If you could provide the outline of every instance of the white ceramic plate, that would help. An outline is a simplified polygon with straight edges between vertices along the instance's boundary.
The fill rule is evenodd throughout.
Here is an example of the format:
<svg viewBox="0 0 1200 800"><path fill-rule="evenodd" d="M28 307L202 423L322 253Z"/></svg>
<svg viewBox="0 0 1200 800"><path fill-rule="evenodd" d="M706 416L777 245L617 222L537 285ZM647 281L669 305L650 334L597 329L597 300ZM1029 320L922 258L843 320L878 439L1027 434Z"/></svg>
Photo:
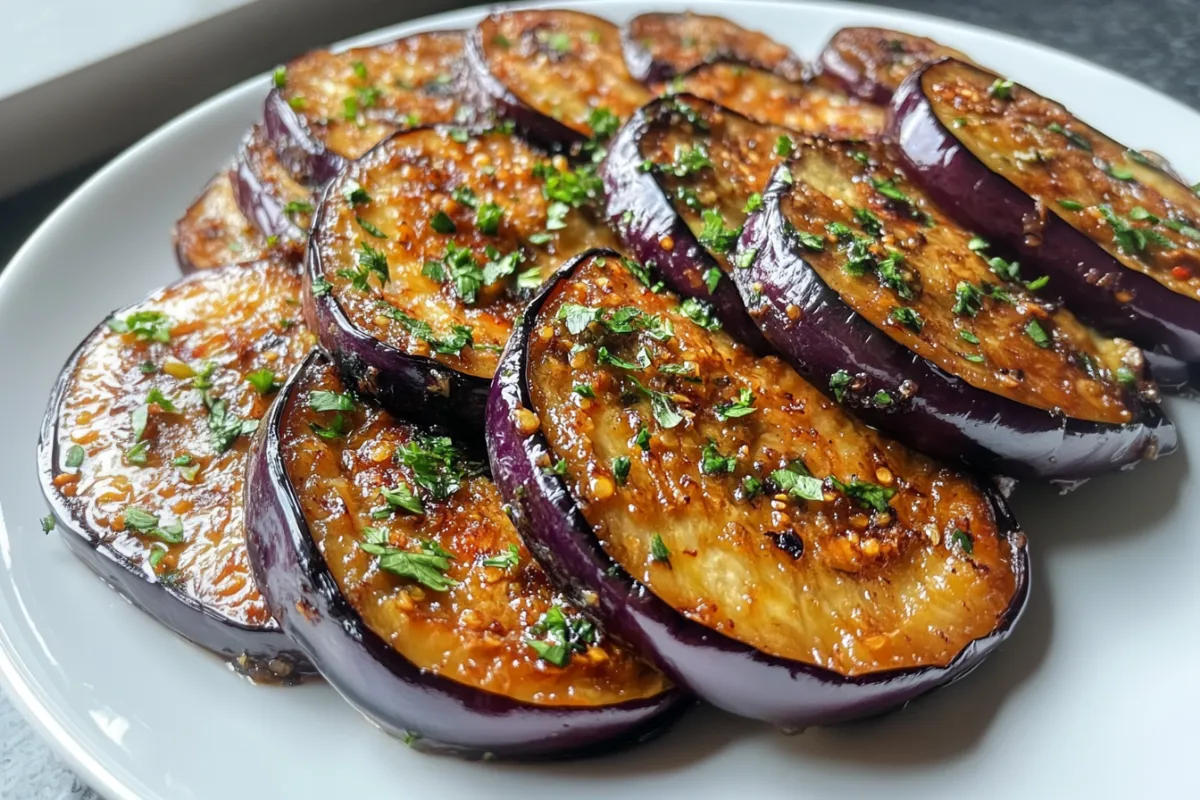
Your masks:
<svg viewBox="0 0 1200 800"><path fill-rule="evenodd" d="M177 277L169 241L169 227L258 116L268 80L262 76L230 90L151 135L97 174L48 219L0 276L0 415L9 445L0 468L0 669L10 694L88 782L113 798L337 798L355 795L423 797L791 797L1015 797L1183 796L1184 767L1200 752L1200 684L1194 671L1200 659L1200 501L1186 451L1200 452L1200 404L1168 401L1185 443L1181 453L1130 473L1097 480L1065 498L1037 488L1019 488L1013 504L1032 541L1034 592L1024 620L1008 643L971 677L882 720L788 736L711 710L694 714L661 740L618 757L555 765L474 764L416 754L369 726L323 684L287 689L253 687L118 598L70 555L56 536L42 536L38 521L46 512L36 481L34 446L45 403L57 370L76 344L108 312ZM1200 154L1194 146L1200 116L1160 94L1083 61L987 31L929 18L859 6L693 0L685 5L770 32L808 58L840 26L870 24L928 34L1058 99L1122 141L1166 153L1185 175L1200 176ZM361 44L424 29L469 26L482 12L466 10L371 34ZM611 2L578 4L621 21L646 8L681 9L684 4Z"/></svg>

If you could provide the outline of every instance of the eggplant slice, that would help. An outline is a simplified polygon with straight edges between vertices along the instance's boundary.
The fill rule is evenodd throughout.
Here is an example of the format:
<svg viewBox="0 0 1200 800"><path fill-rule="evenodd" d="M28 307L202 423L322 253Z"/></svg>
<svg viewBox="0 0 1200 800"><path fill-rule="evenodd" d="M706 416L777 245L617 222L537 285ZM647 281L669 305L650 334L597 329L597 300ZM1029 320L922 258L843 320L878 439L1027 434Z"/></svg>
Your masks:
<svg viewBox="0 0 1200 800"><path fill-rule="evenodd" d="M1096 327L1183 361L1200 363L1200 197L1157 162L1117 142L1078 119L1059 104L982 69L957 61L940 61L915 74L895 98L894 128L904 155L926 190L960 219L1051 278L1048 289Z"/></svg>
<svg viewBox="0 0 1200 800"><path fill-rule="evenodd" d="M270 249L265 238L242 213L238 205L231 172L227 169L214 177L175 225L173 237L177 262L184 273L210 269L234 263L248 263L262 259Z"/></svg>
<svg viewBox="0 0 1200 800"><path fill-rule="evenodd" d="M561 156L551 159L507 131L472 134L457 128L430 128L397 134L348 167L326 190L308 247L309 322L352 386L397 414L482 430L486 393L500 353L524 304L567 254L612 241L611 231L588 208L600 191L600 181L589 166L572 170Z"/></svg>
<svg viewBox="0 0 1200 800"><path fill-rule="evenodd" d="M257 125L249 133L242 145L234 172L234 187L238 206L244 216L253 222L256 228L266 236L298 244L306 237L314 207L313 191L295 180L280 160L261 125Z"/></svg>
<svg viewBox="0 0 1200 800"><path fill-rule="evenodd" d="M659 84L700 65L720 61L738 62L774 72L789 80L799 81L805 78L805 68L802 62L792 51L761 32L748 30L725 18L686 12L680 13L649 13L636 16L623 30L626 63L634 77L648 84Z"/></svg>
<svg viewBox="0 0 1200 800"><path fill-rule="evenodd" d="M249 467L247 490L251 557L273 613L328 681L372 722L419 748L470 755L529 758L585 752L643 740L662 729L683 707L681 693L637 655L606 638L555 590L518 538L485 467L439 431L403 422L352 397L325 358L314 353L284 390L257 440Z"/></svg>
<svg viewBox="0 0 1200 800"><path fill-rule="evenodd" d="M311 52L274 71L274 87L265 104L265 127L268 138L293 176L306 185L319 187L332 178L348 161L354 160L397 131L427 125L460 121L471 114L463 102L463 34L455 30L419 33L379 46L356 48L336 53L324 50Z"/></svg>
<svg viewBox="0 0 1200 800"><path fill-rule="evenodd" d="M928 38L886 29L867 27L843 28L835 33L818 57L817 67L824 83L837 83L851 94L880 105L887 105L896 91L907 77L925 64L947 57L969 62L969 58L960 52Z"/></svg>
<svg viewBox="0 0 1200 800"><path fill-rule="evenodd" d="M607 20L577 11L535 9L494 13L480 22L470 37L467 45L473 101L495 112L499 117L512 120L523 133L548 148L571 148L592 139L603 139L653 95L629 74L623 57L620 29Z"/></svg>
<svg viewBox="0 0 1200 800"><path fill-rule="evenodd" d="M735 338L760 349L765 344L728 275L733 272L733 250L748 212L756 206L774 167L781 163L794 145L787 129L759 124L706 100L682 94L658 99L637 112L614 139L602 168L607 198L607 215L629 252L638 262L655 264L664 281L676 293L712 307L715 316Z"/></svg>
<svg viewBox="0 0 1200 800"><path fill-rule="evenodd" d="M887 144L842 144L818 140L798 145L793 162L779 169L765 195L763 209L747 222L734 276L747 307L773 345L809 379L858 411L862 418L916 448L942 459L962 458L983 469L1012 477L1075 481L1172 452L1176 443L1175 429L1157 408L1157 387L1145 376L1143 352L1125 340L1105 338L1079 323L1069 311L1038 299L1030 289L1046 282L1044 276L1023 272L1021 265L990 254L986 242L951 221L900 173L896 150Z"/></svg>
<svg viewBox="0 0 1200 800"><path fill-rule="evenodd" d="M721 708L788 727L837 722L881 712L968 672L1010 632L1027 600L1028 570L1025 540L997 492L886 439L858 422L776 357L757 358L669 292L652 292L613 253L591 252L572 260L529 308L503 357L488 408L488 444L493 473L526 541L550 575L611 633L636 647L676 681Z"/></svg>
<svg viewBox="0 0 1200 800"><path fill-rule="evenodd" d="M777 125L804 133L819 134L838 139L863 139L878 136L885 128L885 113L883 109L830 89L817 82L795 82L767 71L739 64L716 63L699 67L675 79L671 85L672 92L686 92L722 105L760 123Z"/></svg>
<svg viewBox="0 0 1200 800"><path fill-rule="evenodd" d="M196 273L115 314L83 342L67 364L55 388L42 429L38 457L43 489L69 547L93 570L136 605L184 637L233 661L236 667L257 678L284 680L311 669L269 614L249 566L244 540L242 483L249 436L283 382L311 348L315 340L296 319L302 282L293 265L269 261Z"/></svg>

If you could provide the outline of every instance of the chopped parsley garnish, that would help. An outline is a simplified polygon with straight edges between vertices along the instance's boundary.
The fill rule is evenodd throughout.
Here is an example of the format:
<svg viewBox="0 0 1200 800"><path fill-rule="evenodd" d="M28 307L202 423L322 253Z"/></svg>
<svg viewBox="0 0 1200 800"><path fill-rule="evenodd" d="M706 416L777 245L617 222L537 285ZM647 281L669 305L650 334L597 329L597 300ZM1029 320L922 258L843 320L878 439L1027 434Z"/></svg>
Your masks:
<svg viewBox="0 0 1200 800"><path fill-rule="evenodd" d="M612 111L605 107L596 107L591 110L588 117L587 123L595 139L607 139L614 135L620 126L620 119Z"/></svg>
<svg viewBox="0 0 1200 800"><path fill-rule="evenodd" d="M597 363L603 365L611 365L623 369L633 371L642 371L649 367L651 362L648 351L644 348L639 350L637 356L638 362L632 362L612 354L607 347L601 346L597 351Z"/></svg>
<svg viewBox="0 0 1200 800"><path fill-rule="evenodd" d="M924 324L924 320L920 314L915 310L911 308L902 306L898 306L891 309L890 318L915 332L920 332Z"/></svg>
<svg viewBox="0 0 1200 800"><path fill-rule="evenodd" d="M638 390L650 399L652 414L661 427L669 429L675 427L683 421L683 417L671 394L648 388L635 378L631 378Z"/></svg>
<svg viewBox="0 0 1200 800"><path fill-rule="evenodd" d="M240 436L251 434L257 430L259 424L259 420L243 419L229 411L226 400L222 399L213 400L206 394L204 399L208 409L208 425L213 447L219 455L230 449Z"/></svg>
<svg viewBox="0 0 1200 800"><path fill-rule="evenodd" d="M1146 248L1148 240L1145 230L1132 226L1127 220L1116 214L1110 204L1100 204L1095 207L1112 229L1114 242L1119 248L1132 255L1142 252Z"/></svg>
<svg viewBox="0 0 1200 800"><path fill-rule="evenodd" d="M626 456L621 456L613 459L612 464L612 471L616 481L619 486L623 486L627 481L631 468L631 460Z"/></svg>
<svg viewBox="0 0 1200 800"><path fill-rule="evenodd" d="M396 454L397 460L412 471L414 480L436 500L445 500L455 493L466 478L480 473L481 469L479 465L464 458L449 437L430 436L422 434L414 437L407 443L398 447Z"/></svg>
<svg viewBox="0 0 1200 800"><path fill-rule="evenodd" d="M1131 182L1135 180L1135 174L1129 169L1122 165L1109 165L1106 171L1107 174L1118 180L1126 182Z"/></svg>
<svg viewBox="0 0 1200 800"><path fill-rule="evenodd" d="M388 264L386 256L383 252L372 247L363 240L360 244L360 251L357 255L357 260L360 270L368 274L375 273L380 279L381 283L386 284L390 277ZM365 282L365 273L363 279Z"/></svg>
<svg viewBox="0 0 1200 800"><path fill-rule="evenodd" d="M363 529L364 541L358 544L364 552L377 557L379 568L400 577L412 580L433 591L445 591L458 584L444 574L455 556L434 542L426 540L421 541L419 552L401 550L387 544L387 532L381 529L368 527Z"/></svg>
<svg viewBox="0 0 1200 800"><path fill-rule="evenodd" d="M959 334L961 339L971 344L979 344L980 342L979 338L972 332L965 330L960 330Z"/></svg>
<svg viewBox="0 0 1200 800"><path fill-rule="evenodd" d="M365 65L360 59L352 62L351 66L354 73L360 80L366 80L368 76Z"/></svg>
<svg viewBox="0 0 1200 800"><path fill-rule="evenodd" d="M65 459L65 466L69 468L77 468L81 466L85 458L85 452L81 445L75 444L68 449Z"/></svg>
<svg viewBox="0 0 1200 800"><path fill-rule="evenodd" d="M851 375L845 370L839 369L830 376L829 385L830 389L836 401L841 402L844 398L845 391L850 388L852 381Z"/></svg>
<svg viewBox="0 0 1200 800"><path fill-rule="evenodd" d="M786 135L779 135L776 141L774 150L777 155L786 158L794 151L794 144L790 137Z"/></svg>
<svg viewBox="0 0 1200 800"><path fill-rule="evenodd" d="M418 320L397 309L389 304L385 304L384 313L399 323L413 336L427 343L435 353L450 355L458 355L464 347L474 346L473 331L469 326L455 325L451 327L451 335L447 338L435 337L431 326L422 320Z"/></svg>
<svg viewBox="0 0 1200 800"><path fill-rule="evenodd" d="M747 416L756 410L753 406L755 397L749 388L742 388L739 392L737 399L731 403L719 404L715 406L714 411L720 421Z"/></svg>
<svg viewBox="0 0 1200 800"><path fill-rule="evenodd" d="M888 256L876 262L876 269L880 282L884 285L894 290L902 299L911 300L915 294L902 267L904 256L899 252L890 250Z"/></svg>
<svg viewBox="0 0 1200 800"><path fill-rule="evenodd" d="M735 456L724 456L718 451L715 441L710 439L702 449L700 467L702 473L708 475L730 474L735 470L737 462Z"/></svg>
<svg viewBox="0 0 1200 800"><path fill-rule="evenodd" d="M749 269L757 257L758 253L758 248L751 248L739 252L735 257L734 262L736 267L740 269Z"/></svg>
<svg viewBox="0 0 1200 800"><path fill-rule="evenodd" d="M1090 142L1080 134L1065 128L1057 122L1052 122L1047 127L1048 131L1064 136L1070 143L1076 147L1090 152L1092 149Z"/></svg>
<svg viewBox="0 0 1200 800"><path fill-rule="evenodd" d="M53 515L48 515L40 519L40 523L42 531L47 534L55 530L56 525L56 521Z"/></svg>
<svg viewBox="0 0 1200 800"><path fill-rule="evenodd" d="M1041 289L1048 285L1050 279L1048 275L1045 275L1025 283L1026 288L1031 291L1036 291Z"/></svg>
<svg viewBox="0 0 1200 800"><path fill-rule="evenodd" d="M812 476L802 463L793 462L789 467L772 471L770 478L780 492L797 499L816 501L823 501L823 484L822 480Z"/></svg>
<svg viewBox="0 0 1200 800"><path fill-rule="evenodd" d="M322 278L316 278L312 281L311 290L314 298L319 298L328 294L332 289L332 284Z"/></svg>
<svg viewBox="0 0 1200 800"><path fill-rule="evenodd" d="M377 227L373 224L359 216L356 216L355 219L359 226L370 235L376 238L383 239L389 238Z"/></svg>
<svg viewBox="0 0 1200 800"><path fill-rule="evenodd" d="M720 269L716 267L711 267L704 272L703 277L706 286L710 294L714 293L719 285L722 274Z"/></svg>
<svg viewBox="0 0 1200 800"><path fill-rule="evenodd" d="M503 570L510 570L517 566L519 562L519 547L515 544L510 544L500 555L488 557L481 562L483 566L488 567L497 568Z"/></svg>
<svg viewBox="0 0 1200 800"><path fill-rule="evenodd" d="M430 227L436 232L444 234L449 234L457 232L457 226L445 211L439 210L434 214L430 220Z"/></svg>
<svg viewBox="0 0 1200 800"><path fill-rule="evenodd" d="M496 248L489 246L484 250L489 260L482 267L482 277L483 285L490 286L498 281L511 275L516 271L516 267L524 260L524 254L518 249L502 256Z"/></svg>
<svg viewBox="0 0 1200 800"><path fill-rule="evenodd" d="M530 290L538 288L541 284L542 280L541 268L533 267L518 273L516 281L517 288L521 290Z"/></svg>
<svg viewBox="0 0 1200 800"><path fill-rule="evenodd" d="M1173 219L1168 219L1163 221L1163 225L1168 228L1185 236L1194 240L1200 240L1200 230L1179 220Z"/></svg>
<svg viewBox="0 0 1200 800"><path fill-rule="evenodd" d="M1126 366L1119 366L1115 372L1115 377L1120 384L1127 387L1136 387L1137 383L1137 376L1133 370Z"/></svg>
<svg viewBox="0 0 1200 800"><path fill-rule="evenodd" d="M721 322L717 317L713 306L698 298L688 297L681 304L679 310L694 323L708 330L720 330Z"/></svg>
<svg viewBox="0 0 1200 800"><path fill-rule="evenodd" d="M724 218L718 211L711 209L705 209L702 213L703 227L698 237L700 243L711 250L721 253L727 253L733 250L742 231L742 227L734 228L726 227Z"/></svg>
<svg viewBox="0 0 1200 800"><path fill-rule="evenodd" d="M573 392L582 397L591 399L595 397L595 393L593 387L589 384L577 384L573 386Z"/></svg>
<svg viewBox="0 0 1200 800"><path fill-rule="evenodd" d="M414 494L410 486L402 481L393 487L385 487L380 489L380 494L390 507L402 509L413 514L421 515L425 513L425 509L421 499Z"/></svg>
<svg viewBox="0 0 1200 800"><path fill-rule="evenodd" d="M325 412L334 411L347 412L355 410L356 405L353 397L348 394L322 390L310 391L308 398L308 403L311 410L318 412Z"/></svg>
<svg viewBox="0 0 1200 800"><path fill-rule="evenodd" d="M967 533L956 527L951 534L949 538L950 542L958 546L968 555L973 555L973 549L974 545L973 538Z"/></svg>
<svg viewBox="0 0 1200 800"><path fill-rule="evenodd" d="M452 190L451 197L454 201L461 205L471 208L476 208L478 203L477 197L474 191L468 186L464 184L459 186Z"/></svg>
<svg viewBox="0 0 1200 800"><path fill-rule="evenodd" d="M190 455L186 454L172 459L171 464L177 468L184 479L189 482L194 482L201 466L193 460Z"/></svg>
<svg viewBox="0 0 1200 800"><path fill-rule="evenodd" d="M652 263L643 265L638 262L628 258L622 258L621 262L624 267L632 274L644 285L649 288L652 292L657 293L661 291L663 287L663 281L654 279L654 267Z"/></svg>
<svg viewBox="0 0 1200 800"><path fill-rule="evenodd" d="M693 147L678 145L675 150L673 162L666 170L676 177L684 177L698 172L704 169L714 167L704 146L700 143L696 143Z"/></svg>
<svg viewBox="0 0 1200 800"><path fill-rule="evenodd" d="M280 66L275 69L272 76L272 81L275 88L280 89L284 89L287 84L287 72L286 67Z"/></svg>
<svg viewBox="0 0 1200 800"><path fill-rule="evenodd" d="M341 193L344 199L353 206L366 204L372 201L368 192L356 181L350 180L342 188Z"/></svg>
<svg viewBox="0 0 1200 800"><path fill-rule="evenodd" d="M973 317L982 309L982 294L979 289L969 282L961 281L956 284L955 297L955 303L952 309L954 314Z"/></svg>
<svg viewBox="0 0 1200 800"><path fill-rule="evenodd" d="M130 506L124 512L123 519L126 526L141 535L152 537L171 544L184 542L182 523L178 521L162 526L158 517L135 506Z"/></svg>
<svg viewBox="0 0 1200 800"><path fill-rule="evenodd" d="M806 231L795 229L795 235L800 242L806 249L818 252L824 251L825 241L822 236Z"/></svg>
<svg viewBox="0 0 1200 800"><path fill-rule="evenodd" d="M579 616L567 616L559 605L553 605L529 630L533 637L544 637L526 639L526 643L542 660L561 668L569 665L573 652L583 653L598 640L596 630L591 622Z"/></svg>
<svg viewBox="0 0 1200 800"><path fill-rule="evenodd" d="M129 463L140 466L144 466L148 461L147 457L150 445L150 441L140 441L124 453L125 460Z"/></svg>
<svg viewBox="0 0 1200 800"><path fill-rule="evenodd" d="M650 551L651 557L654 561L668 563L672 554L665 544L660 534L656 533L651 537Z"/></svg>
<svg viewBox="0 0 1200 800"><path fill-rule="evenodd" d="M1057 201L1059 206L1065 209L1073 211L1079 211L1085 208L1083 204L1071 199L1061 199Z"/></svg>
<svg viewBox="0 0 1200 800"><path fill-rule="evenodd" d="M878 390L872 398L872 402L875 406L880 408L890 406L894 401L890 393L884 390Z"/></svg>
<svg viewBox="0 0 1200 800"><path fill-rule="evenodd" d="M860 480L856 478L847 483L842 482L832 476L828 479L833 487L848 497L856 501L864 508L880 512L889 511L889 501L896 493L895 489Z"/></svg>
<svg viewBox="0 0 1200 800"><path fill-rule="evenodd" d="M1034 319L1030 319L1025 328L1025 332L1034 342L1039 348L1049 348L1051 345L1051 338L1038 321Z"/></svg>
<svg viewBox="0 0 1200 800"><path fill-rule="evenodd" d="M883 224L879 217L867 208L855 208L854 213L855 219L864 230L872 236L878 237L882 234L883 228Z"/></svg>
<svg viewBox="0 0 1200 800"><path fill-rule="evenodd" d="M476 212L475 225L480 232L486 235L495 235L498 231L501 220L504 214L504 209L496 203L486 202L478 206Z"/></svg>
<svg viewBox="0 0 1200 800"><path fill-rule="evenodd" d="M587 164L579 166L575 169L558 170L551 164L544 162L537 165L533 172L534 176L543 179L543 196L548 200L563 202L573 207L577 208L591 200L601 197L603 192L603 183L593 165Z"/></svg>
<svg viewBox="0 0 1200 800"><path fill-rule="evenodd" d="M170 341L170 332L173 322L167 315L161 312L148 310L132 312L120 321L114 317L107 321L108 327L115 332L122 333L132 333L138 340L166 343Z"/></svg>
<svg viewBox="0 0 1200 800"><path fill-rule="evenodd" d="M743 208L744 213L751 213L761 208L764 201L760 192L753 192L747 200Z"/></svg>
<svg viewBox="0 0 1200 800"><path fill-rule="evenodd" d="M614 334L625 334L642 331L657 341L668 341L672 336L674 331L670 321L630 306L614 308L601 308L570 303L565 303L560 306L556 318L564 322L571 335L580 335L592 322L599 322Z"/></svg>
<svg viewBox="0 0 1200 800"><path fill-rule="evenodd" d="M634 444L646 453L650 450L650 435L648 429L643 425L638 431L634 439Z"/></svg>
<svg viewBox="0 0 1200 800"><path fill-rule="evenodd" d="M998 99L1009 100L1012 96L1013 81L1007 79L997 78L991 85L988 91L991 96Z"/></svg>
<svg viewBox="0 0 1200 800"><path fill-rule="evenodd" d="M543 468L543 473L547 475L563 476L567 476L568 466L565 459L561 459L553 464Z"/></svg>
<svg viewBox="0 0 1200 800"><path fill-rule="evenodd" d="M283 208L283 213L290 218L298 214L309 214L313 212L314 208L311 203L303 201L289 201Z"/></svg>
<svg viewBox="0 0 1200 800"><path fill-rule="evenodd" d="M151 361L148 360L143 362L138 366L142 374L153 374L157 372L157 366Z"/></svg>
<svg viewBox="0 0 1200 800"><path fill-rule="evenodd" d="M477 294L484 282L483 272L473 257L470 248L459 246L453 242L447 242L445 256L439 261L429 261L423 266L422 274L439 283L449 280L453 283L455 293L469 306L477 301Z"/></svg>
<svg viewBox="0 0 1200 800"><path fill-rule="evenodd" d="M273 370L266 368L262 368L246 375L246 381L261 395L266 395L278 389L280 385L276 380L276 376Z"/></svg>

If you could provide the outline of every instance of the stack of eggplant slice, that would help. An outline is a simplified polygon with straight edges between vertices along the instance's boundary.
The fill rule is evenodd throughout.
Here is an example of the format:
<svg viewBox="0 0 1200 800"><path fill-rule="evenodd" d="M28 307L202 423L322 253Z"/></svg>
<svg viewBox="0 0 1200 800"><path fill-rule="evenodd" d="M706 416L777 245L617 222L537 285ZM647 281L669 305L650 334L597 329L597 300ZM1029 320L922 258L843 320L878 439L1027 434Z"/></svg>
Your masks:
<svg viewBox="0 0 1200 800"><path fill-rule="evenodd" d="M587 754L651 738L697 699L789 729L876 715L967 674L1011 633L1028 600L1028 546L993 477L1073 482L1170 453L1176 444L1140 347L1180 360L1200 360L1200 327L1192 319L1200 201L1159 162L1116 144L1055 105L925 38L865 27L837 32L813 71L786 47L720 17L651 12L620 26L582 12L540 9L492 13L471 30L421 33L379 46L309 53L273 73L262 120L175 227L177 261L190 276L111 316L71 357L54 391L38 450L44 490L73 550L137 606L258 680L288 681L316 672L376 725L420 750L522 759Z"/></svg>

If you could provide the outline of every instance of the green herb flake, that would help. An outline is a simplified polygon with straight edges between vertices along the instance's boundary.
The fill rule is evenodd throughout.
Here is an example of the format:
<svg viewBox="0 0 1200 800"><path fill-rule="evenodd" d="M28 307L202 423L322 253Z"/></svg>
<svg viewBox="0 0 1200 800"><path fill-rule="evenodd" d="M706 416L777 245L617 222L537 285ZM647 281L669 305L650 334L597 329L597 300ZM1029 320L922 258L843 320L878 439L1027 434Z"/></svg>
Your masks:
<svg viewBox="0 0 1200 800"><path fill-rule="evenodd" d="M283 90L287 85L287 72L286 67L280 66L273 71L272 78L273 87Z"/></svg>
<svg viewBox="0 0 1200 800"><path fill-rule="evenodd" d="M960 330L959 334L961 339L971 344L980 344L979 338L972 332L965 330Z"/></svg>
<svg viewBox="0 0 1200 800"><path fill-rule="evenodd" d="M998 99L1009 100L1012 98L1012 89L1014 85L1013 81L1001 78L997 78L991 85L988 91L991 96Z"/></svg>
<svg viewBox="0 0 1200 800"><path fill-rule="evenodd" d="M74 469L81 466L85 458L85 452L82 446L75 444L68 449L65 459L65 467Z"/></svg>
<svg viewBox="0 0 1200 800"><path fill-rule="evenodd" d="M703 277L706 286L708 290L709 294L713 294L719 285L722 274L721 270L717 267L711 267L704 272Z"/></svg>
<svg viewBox="0 0 1200 800"><path fill-rule="evenodd" d="M773 471L770 476L772 482L778 488L780 492L796 499L815 501L823 501L824 497L822 481L808 473L807 469L803 469L799 464L792 467Z"/></svg>
<svg viewBox="0 0 1200 800"><path fill-rule="evenodd" d="M660 534L656 533L652 535L650 547L651 558L656 562L665 563L669 563L671 553L665 544Z"/></svg>
<svg viewBox="0 0 1200 800"><path fill-rule="evenodd" d="M573 654L586 652L589 646L597 642L597 634L594 624L580 616L568 616L559 605L553 605L529 630L531 637L526 639L526 644L544 661L560 668L565 667L570 663Z"/></svg>
<svg viewBox="0 0 1200 800"><path fill-rule="evenodd" d="M280 385L276 380L276 376L273 370L266 368L262 368L246 375L246 381L261 395L266 395L271 393L278 389Z"/></svg>
<svg viewBox="0 0 1200 800"><path fill-rule="evenodd" d="M702 473L708 475L731 474L736 468L737 461L734 456L724 456L718 451L715 441L710 439L702 449L700 467Z"/></svg>
<svg viewBox="0 0 1200 800"><path fill-rule="evenodd" d="M451 234L457 232L457 226L445 211L439 210L434 214L430 220L430 226L435 232L443 234Z"/></svg>
<svg viewBox="0 0 1200 800"><path fill-rule="evenodd" d="M774 149L776 154L784 158L790 156L794 149L795 145L791 138L786 135L781 135L777 138Z"/></svg>
<svg viewBox="0 0 1200 800"><path fill-rule="evenodd" d="M684 300L679 307L679 311L694 323L708 330L719 330L722 326L712 305L696 298L690 297Z"/></svg>
<svg viewBox="0 0 1200 800"><path fill-rule="evenodd" d="M965 281L961 281L956 284L955 297L955 303L951 310L957 315L975 317L982 308L982 292L971 283Z"/></svg>
<svg viewBox="0 0 1200 800"><path fill-rule="evenodd" d="M737 399L729 403L719 404L714 407L714 412L718 420L725 421L729 419L744 417L750 415L756 410L753 406L755 397L749 388L742 388L739 392Z"/></svg>
<svg viewBox="0 0 1200 800"><path fill-rule="evenodd" d="M1067 139L1073 146L1090 152L1092 149L1090 142L1080 134L1065 128L1057 122L1052 122L1047 127L1047 131L1061 135Z"/></svg>
<svg viewBox="0 0 1200 800"><path fill-rule="evenodd" d="M1071 199L1059 199L1057 202L1059 206L1067 210L1074 211L1082 211L1085 207L1083 204Z"/></svg>
<svg viewBox="0 0 1200 800"><path fill-rule="evenodd" d="M649 452L651 443L651 439L649 431L644 425L638 431L634 439L634 444L640 448L644 452Z"/></svg>
<svg viewBox="0 0 1200 800"><path fill-rule="evenodd" d="M1036 319L1030 319L1025 327L1025 332L1034 342L1040 348L1050 348L1052 341L1050 336Z"/></svg>
<svg viewBox="0 0 1200 800"><path fill-rule="evenodd" d="M576 384L573 388L574 393L582 397L591 399L595 397L595 393L593 387L589 384Z"/></svg>
<svg viewBox="0 0 1200 800"><path fill-rule="evenodd" d="M830 376L829 385L831 391L834 396L835 400L839 402L843 401L845 392L850 386L852 382L852 376L845 370L839 369Z"/></svg>
<svg viewBox="0 0 1200 800"><path fill-rule="evenodd" d="M615 479L618 486L625 486L631 469L631 460L626 456L620 456L612 459L612 471Z"/></svg>
<svg viewBox="0 0 1200 800"><path fill-rule="evenodd" d="M170 342L170 331L174 322L164 313L156 311L147 310L132 312L123 319L111 318L107 323L110 329L118 333L132 333L138 340L165 343Z"/></svg>
<svg viewBox="0 0 1200 800"><path fill-rule="evenodd" d="M487 202L480 205L476 210L475 225L480 232L486 235L494 235L498 232L500 223L505 213L502 207L495 203Z"/></svg>
<svg viewBox="0 0 1200 800"><path fill-rule="evenodd" d="M913 331L918 333L922 330L924 323L923 317L915 310L911 308L902 306L898 306L891 309L890 318Z"/></svg>
<svg viewBox="0 0 1200 800"><path fill-rule="evenodd" d="M125 508L123 519L126 527L141 535L149 536L170 544L180 543L184 541L182 524L178 521L162 526L157 516L135 506Z"/></svg>
<svg viewBox="0 0 1200 800"><path fill-rule="evenodd" d="M796 237L806 249L816 252L820 252L824 250L825 244L824 238L820 235L801 230L796 230Z"/></svg>
<svg viewBox="0 0 1200 800"><path fill-rule="evenodd" d="M701 244L713 251L720 253L727 253L733 250L742 231L742 227L734 228L727 227L723 216L717 211L713 209L705 209L702 213L703 227L698 237Z"/></svg>
<svg viewBox="0 0 1200 800"><path fill-rule="evenodd" d="M390 507L404 510L414 514L421 515L425 513L425 509L422 500L414 494L410 486L405 483L401 482L392 487L385 487L380 489L380 494Z"/></svg>
<svg viewBox="0 0 1200 800"><path fill-rule="evenodd" d="M967 533L956 527L951 534L949 538L949 542L959 547L968 555L973 555L973 549L974 545L973 538Z"/></svg>
<svg viewBox="0 0 1200 800"><path fill-rule="evenodd" d="M588 117L587 124L591 130L594 138L598 140L609 139L620 127L620 118L606 107L596 107L591 110Z"/></svg>
<svg viewBox="0 0 1200 800"><path fill-rule="evenodd" d="M457 583L445 575L454 556L434 542L426 540L421 542L419 552L401 550L386 544L386 535L379 537L378 529L366 528L363 533L373 532L367 541L360 542L359 546L364 552L377 557L379 568L399 577L412 580L433 591L442 592L454 587Z"/></svg>
<svg viewBox="0 0 1200 800"><path fill-rule="evenodd" d="M848 497L858 502L863 508L873 510L881 513L889 510L889 501L896 493L895 489L882 486L855 478L848 483L844 483L835 478L831 477L829 479L833 487Z"/></svg>
<svg viewBox="0 0 1200 800"><path fill-rule="evenodd" d="M513 569L519 564L519 547L515 544L510 544L500 555L488 557L482 560L482 565L486 567L496 568L506 571Z"/></svg>
<svg viewBox="0 0 1200 800"><path fill-rule="evenodd" d="M763 199L761 192L753 192L747 200L742 211L748 214L752 213L762 207Z"/></svg>
<svg viewBox="0 0 1200 800"><path fill-rule="evenodd" d="M55 530L56 525L56 521L53 515L48 515L40 519L41 530L47 534Z"/></svg>
<svg viewBox="0 0 1200 800"><path fill-rule="evenodd" d="M415 482L437 501L444 501L457 492L465 479L482 473L481 465L465 459L449 437L439 436L419 435L397 448L396 459L411 471Z"/></svg>

